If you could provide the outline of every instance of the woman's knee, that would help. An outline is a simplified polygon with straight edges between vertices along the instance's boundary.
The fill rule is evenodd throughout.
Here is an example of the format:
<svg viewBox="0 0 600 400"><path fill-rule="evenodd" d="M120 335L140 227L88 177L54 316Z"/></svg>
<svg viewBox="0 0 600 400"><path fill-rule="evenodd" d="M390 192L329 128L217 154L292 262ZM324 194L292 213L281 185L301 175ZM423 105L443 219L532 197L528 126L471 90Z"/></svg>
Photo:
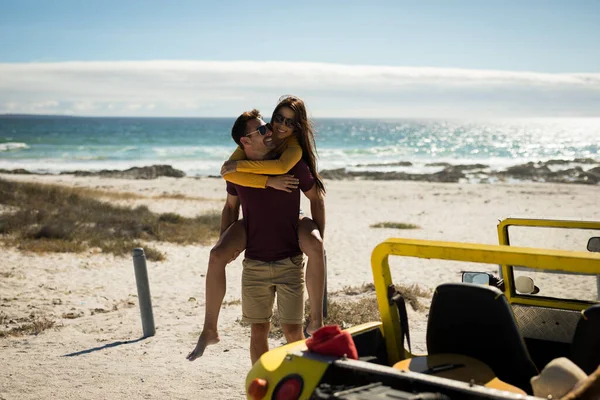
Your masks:
<svg viewBox="0 0 600 400"><path fill-rule="evenodd" d="M209 260L210 264L219 263L227 263L227 259L228 260L233 257L234 253L233 249L229 250L225 247L216 245L210 250Z"/></svg>
<svg viewBox="0 0 600 400"><path fill-rule="evenodd" d="M238 221L229 227L222 235L218 242L210 251L210 258L211 262L222 262L227 263L238 254L246 248L246 236L242 221Z"/></svg>
<svg viewBox="0 0 600 400"><path fill-rule="evenodd" d="M309 218L304 218L299 225L298 232L299 244L302 251L310 257L310 254L323 254L323 241L317 225Z"/></svg>

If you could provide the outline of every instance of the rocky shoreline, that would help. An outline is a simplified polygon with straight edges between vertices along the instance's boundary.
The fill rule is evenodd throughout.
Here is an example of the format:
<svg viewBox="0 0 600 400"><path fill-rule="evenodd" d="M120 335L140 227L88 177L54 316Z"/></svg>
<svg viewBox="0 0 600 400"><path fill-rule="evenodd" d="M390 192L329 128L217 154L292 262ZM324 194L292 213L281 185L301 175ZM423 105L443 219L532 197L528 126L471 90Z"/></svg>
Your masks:
<svg viewBox="0 0 600 400"><path fill-rule="evenodd" d="M134 179L155 179L162 176L180 178L186 176L185 172L174 168L169 165L151 165L153 166L139 167L133 167L126 170L111 170L89 171L80 170L72 171L65 171L60 173L60 175L89 176L97 176L109 178ZM56 174L32 172L24 169L18 169L10 170L0 169L0 173L9 174L42 175L56 175Z"/></svg>
<svg viewBox="0 0 600 400"><path fill-rule="evenodd" d="M391 172L369 171L356 171L346 168L321 170L322 178L334 180L351 180L355 179L370 180L390 180L456 183L461 182L484 183L509 182L514 181L533 182L565 183L595 185L600 183L600 160L586 158L570 160L551 160L537 163L531 162L506 168L502 170L492 170L487 164L464 164L454 165L447 163L430 163L426 167L440 167L442 170L432 173L412 173L395 171ZM125 170L81 171L83 170L61 172L60 175L88 176L97 176L110 178L133 179L155 179L162 176L180 178L186 176L185 172L174 168L169 165L154 165L143 167L135 167ZM413 163L406 161L402 161L391 164L363 164L352 166L364 168L390 166L412 167ZM16 169L12 170L0 169L0 173L6 174L49 175L56 175L32 172L24 169Z"/></svg>
<svg viewBox="0 0 600 400"><path fill-rule="evenodd" d="M475 164L453 165L446 163L437 163L427 164L428 167L443 167L441 171L423 174L400 172L354 171L344 168L329 170L321 170L322 178L335 180L350 179L419 181L433 182L456 183L466 181L476 183L489 183L513 181L585 184L595 185L600 183L600 160L589 159L559 160L551 160L537 163L531 162L510 167L503 170L491 170L489 166L484 164ZM356 167L387 166L392 164L374 164L372 165L358 165ZM410 162L393 163L392 165L411 166ZM581 165L571 166L575 164L586 165L585 170Z"/></svg>

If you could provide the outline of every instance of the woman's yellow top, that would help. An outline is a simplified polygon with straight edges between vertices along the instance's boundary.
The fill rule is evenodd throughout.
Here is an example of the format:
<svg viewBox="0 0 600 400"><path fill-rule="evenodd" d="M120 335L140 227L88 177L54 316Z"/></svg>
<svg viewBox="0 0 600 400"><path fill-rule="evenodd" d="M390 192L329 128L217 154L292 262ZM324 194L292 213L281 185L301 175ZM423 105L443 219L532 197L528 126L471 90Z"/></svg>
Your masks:
<svg viewBox="0 0 600 400"><path fill-rule="evenodd" d="M302 149L296 137L292 135L281 144L274 152L281 154L278 159L257 161L251 160L246 160L246 156L244 150L239 146L230 157L228 161L237 161L237 165L236 172L224 175L225 180L241 186L257 188L265 188L267 183L268 175L278 175L286 173L299 162L302 157Z"/></svg>

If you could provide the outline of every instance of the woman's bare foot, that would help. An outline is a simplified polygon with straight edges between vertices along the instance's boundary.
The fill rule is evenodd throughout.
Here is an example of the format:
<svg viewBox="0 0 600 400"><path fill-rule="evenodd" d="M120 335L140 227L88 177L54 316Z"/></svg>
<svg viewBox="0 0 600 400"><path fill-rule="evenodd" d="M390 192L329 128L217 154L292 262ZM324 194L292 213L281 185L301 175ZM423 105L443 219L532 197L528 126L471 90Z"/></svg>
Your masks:
<svg viewBox="0 0 600 400"><path fill-rule="evenodd" d="M212 345L218 343L220 339L217 331L209 330L203 330L199 338L196 346L194 350L187 355L186 359L193 362L197 358L202 356L207 346Z"/></svg>

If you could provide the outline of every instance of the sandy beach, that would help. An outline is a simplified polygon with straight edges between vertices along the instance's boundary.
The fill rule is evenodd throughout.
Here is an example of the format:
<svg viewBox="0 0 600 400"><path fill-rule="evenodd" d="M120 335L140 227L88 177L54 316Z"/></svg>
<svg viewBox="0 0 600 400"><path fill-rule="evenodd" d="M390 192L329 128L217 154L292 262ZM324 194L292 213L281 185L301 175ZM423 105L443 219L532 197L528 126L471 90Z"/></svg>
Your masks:
<svg viewBox="0 0 600 400"><path fill-rule="evenodd" d="M3 247L0 265L0 331L7 322L44 318L55 321L55 326L38 335L0 337L0 400L53 398L66 399L244 399L244 380L250 365L248 347L250 330L236 322L241 317L240 294L241 257L227 267L227 301L233 303L222 308L220 319L221 342L209 348L203 357L193 362L184 359L197 340L204 312L204 282L210 246L178 246L168 242L153 245L167 256L164 262L147 262L156 328L156 336L143 339L132 259L90 251L82 254L56 253L41 255L24 253L14 248ZM325 236L328 264L328 288L330 292L371 282L370 255L375 246L387 238L397 237L494 244L498 242L496 230L498 220L510 216L544 217L600 220L600 186L545 183L485 184L352 180L326 180L327 226ZM191 217L213 210L220 212L225 198L224 181L217 178L161 178L150 180L117 179L60 175L2 175L1 179L93 188L109 192L129 192L139 194L140 198L108 201L126 206L147 205L153 212L172 212ZM495 266L451 265L425 260L397 258L390 261L395 282L407 285L415 283L430 291L440 282L459 281L461 269L495 271ZM590 232L547 232L543 235L523 231L516 234L517 245L584 250ZM547 277L546 288L563 295L595 296L595 279L591 277L557 285L558 276ZM424 338L427 311L410 312L411 333L416 351L425 351ZM381 222L415 223L419 230L376 229L369 226ZM281 340L271 340L271 347L282 344ZM303 210L309 211L308 203L303 198Z"/></svg>

